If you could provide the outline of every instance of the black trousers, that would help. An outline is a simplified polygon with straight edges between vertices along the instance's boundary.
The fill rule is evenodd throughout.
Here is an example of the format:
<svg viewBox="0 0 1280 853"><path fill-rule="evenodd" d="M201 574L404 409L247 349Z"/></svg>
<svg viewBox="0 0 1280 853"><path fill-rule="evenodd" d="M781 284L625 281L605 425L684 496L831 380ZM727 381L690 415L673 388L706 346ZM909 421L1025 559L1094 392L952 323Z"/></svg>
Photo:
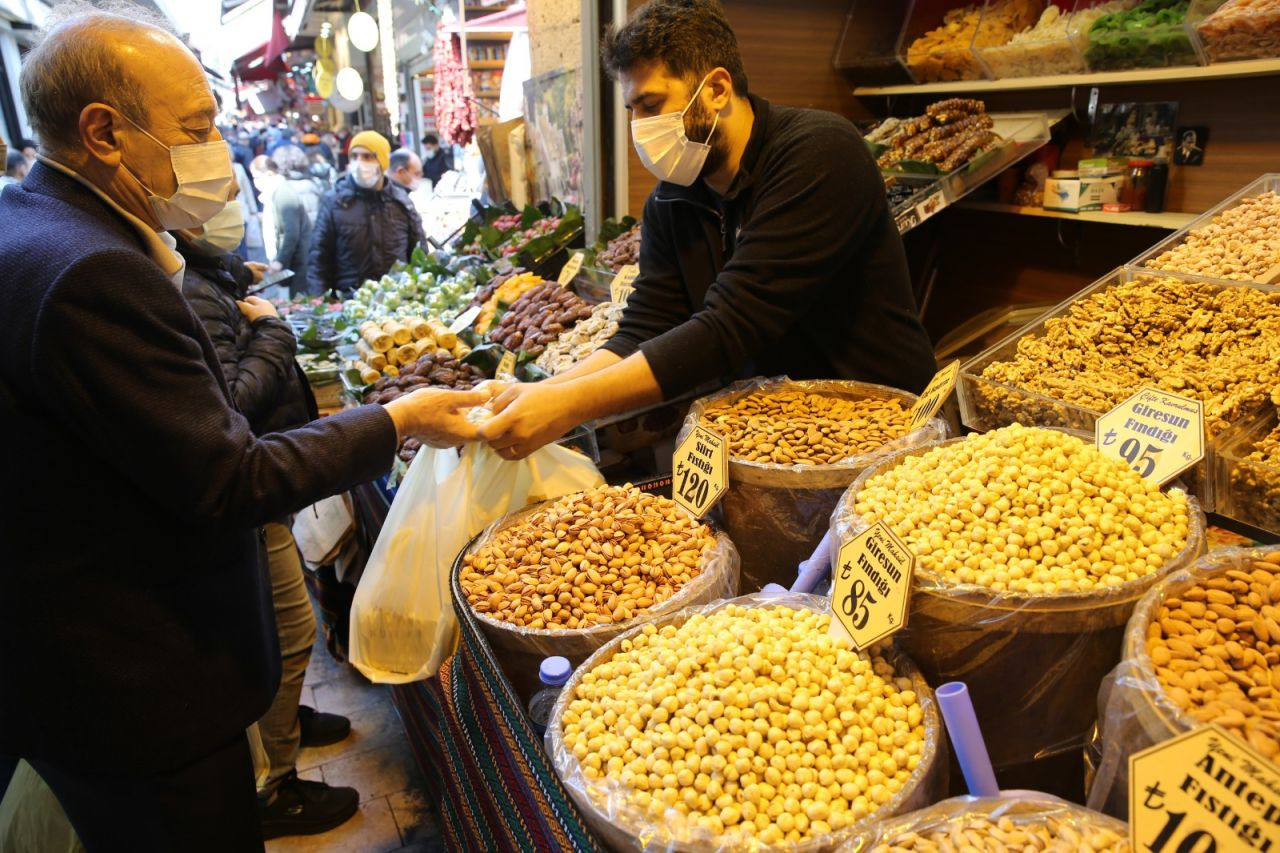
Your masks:
<svg viewBox="0 0 1280 853"><path fill-rule="evenodd" d="M65 769L41 760L30 762L56 795L88 853L123 851L132 853L234 853L263 851L253 769L247 738L241 735L206 757L173 771L143 777L112 773L93 774Z"/></svg>

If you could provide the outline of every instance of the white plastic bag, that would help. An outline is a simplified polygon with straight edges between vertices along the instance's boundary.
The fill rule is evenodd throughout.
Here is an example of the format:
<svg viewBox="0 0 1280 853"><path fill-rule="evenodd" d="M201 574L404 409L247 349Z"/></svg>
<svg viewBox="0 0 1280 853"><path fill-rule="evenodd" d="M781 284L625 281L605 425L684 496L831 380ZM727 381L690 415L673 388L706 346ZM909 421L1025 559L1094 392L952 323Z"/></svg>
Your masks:
<svg viewBox="0 0 1280 853"><path fill-rule="evenodd" d="M471 444L464 451L423 449L415 458L397 493L359 584L350 612L350 661L372 682L406 683L430 677L456 645L457 624L450 601L449 582L451 564L468 541L495 520L525 505L602 485L604 481L594 464L580 454L559 446L547 446L519 463L504 460L485 444Z"/></svg>

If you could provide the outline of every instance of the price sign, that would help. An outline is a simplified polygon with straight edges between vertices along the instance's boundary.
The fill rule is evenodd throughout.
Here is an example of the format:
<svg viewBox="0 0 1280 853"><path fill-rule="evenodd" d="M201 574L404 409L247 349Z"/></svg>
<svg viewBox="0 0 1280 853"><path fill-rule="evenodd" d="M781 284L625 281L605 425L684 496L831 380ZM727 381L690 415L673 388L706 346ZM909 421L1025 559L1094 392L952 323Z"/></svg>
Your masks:
<svg viewBox="0 0 1280 853"><path fill-rule="evenodd" d="M673 498L697 518L702 518L728 489L727 449L725 441L719 434L697 425L690 434L676 447L673 459Z"/></svg>
<svg viewBox="0 0 1280 853"><path fill-rule="evenodd" d="M517 360L515 352L507 351L500 361L495 374L495 378L502 381L509 381L513 379Z"/></svg>
<svg viewBox="0 0 1280 853"><path fill-rule="evenodd" d="M927 198L916 205L915 209L920 224L946 207L948 203L944 191L939 189Z"/></svg>
<svg viewBox="0 0 1280 853"><path fill-rule="evenodd" d="M639 274L639 268L635 265L625 265L619 271L612 281L610 286L611 300L616 303L625 303L630 295L634 290L633 284Z"/></svg>
<svg viewBox="0 0 1280 853"><path fill-rule="evenodd" d="M471 327L481 312L482 306L473 306L458 316L449 327L449 331L453 334L456 335Z"/></svg>
<svg viewBox="0 0 1280 853"><path fill-rule="evenodd" d="M1280 769L1260 753L1216 725L1207 725L1130 756L1129 822L1133 850L1154 853L1210 853L1251 850L1280 851Z"/></svg>
<svg viewBox="0 0 1280 853"><path fill-rule="evenodd" d="M559 286L566 287L571 283L582 267L584 260L584 254L581 250L573 254L561 270L558 279Z"/></svg>
<svg viewBox="0 0 1280 853"><path fill-rule="evenodd" d="M909 431L917 429L924 425L937 414L954 389L960 371L960 363L958 359L945 367L936 374L911 409Z"/></svg>
<svg viewBox="0 0 1280 853"><path fill-rule="evenodd" d="M893 634L905 626L910 587L915 558L905 544L882 521L842 545L838 553L831 592L831 605L834 616L831 632L833 636L847 634L857 649L861 650Z"/></svg>
<svg viewBox="0 0 1280 853"><path fill-rule="evenodd" d="M1138 392L1096 421L1095 438L1098 449L1105 454L1125 461L1144 478L1158 484L1163 484L1202 460L1204 455L1203 409L1200 401L1154 389L1148 388Z"/></svg>

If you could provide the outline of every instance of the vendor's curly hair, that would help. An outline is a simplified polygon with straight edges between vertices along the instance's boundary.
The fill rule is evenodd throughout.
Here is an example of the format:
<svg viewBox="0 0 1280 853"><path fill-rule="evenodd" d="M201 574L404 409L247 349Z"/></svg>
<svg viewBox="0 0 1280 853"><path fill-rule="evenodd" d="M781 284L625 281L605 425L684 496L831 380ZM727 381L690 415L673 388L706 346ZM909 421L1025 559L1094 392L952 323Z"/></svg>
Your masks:
<svg viewBox="0 0 1280 853"><path fill-rule="evenodd" d="M731 76L735 95L742 97L748 95L748 83L735 35L718 0L651 0L636 11L623 26L605 31L602 44L602 61L607 72L614 77L639 63L661 60L671 73L690 82L702 77L717 67L724 67Z"/></svg>

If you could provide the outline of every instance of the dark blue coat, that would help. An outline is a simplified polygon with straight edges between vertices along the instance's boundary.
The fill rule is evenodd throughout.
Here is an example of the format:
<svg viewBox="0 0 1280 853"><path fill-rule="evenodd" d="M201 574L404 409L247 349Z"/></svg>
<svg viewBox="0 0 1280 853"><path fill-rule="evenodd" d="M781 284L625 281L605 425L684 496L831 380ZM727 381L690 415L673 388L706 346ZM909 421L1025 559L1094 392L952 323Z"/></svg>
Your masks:
<svg viewBox="0 0 1280 853"><path fill-rule="evenodd" d="M21 185L0 192L0 492L6 495L0 527L0 754L41 759L72 769L153 772L181 767L223 745L267 710L280 675L269 580L258 560L257 525L380 474L394 455L394 424L380 407L363 407L290 432L254 438L247 420L235 410L214 346L179 290L146 255L140 238L127 222L82 185L39 163Z"/></svg>
<svg viewBox="0 0 1280 853"><path fill-rule="evenodd" d="M386 274L397 261L407 262L415 247L428 248L421 220L406 191L390 179L385 179L383 189L376 191L358 187L350 175L344 175L324 197L312 234L308 292L319 295L333 290L345 295L357 288L367 279L377 279Z"/></svg>

